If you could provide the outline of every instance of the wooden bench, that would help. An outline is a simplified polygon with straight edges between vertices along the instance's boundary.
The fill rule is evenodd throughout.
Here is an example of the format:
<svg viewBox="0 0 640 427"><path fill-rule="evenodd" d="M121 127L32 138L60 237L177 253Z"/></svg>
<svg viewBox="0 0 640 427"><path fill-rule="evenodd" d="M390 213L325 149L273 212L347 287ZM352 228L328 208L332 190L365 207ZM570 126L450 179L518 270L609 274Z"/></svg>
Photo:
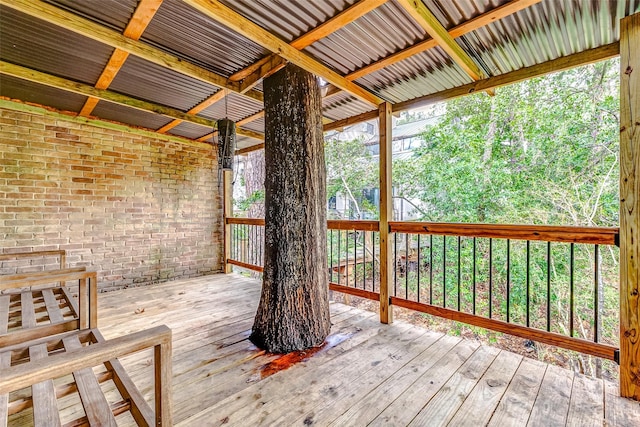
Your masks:
<svg viewBox="0 0 640 427"><path fill-rule="evenodd" d="M171 425L171 331L165 325L106 341L97 328L97 274L81 267L0 276L0 426L6 426L9 419L38 426L72 425L116 425L116 416L128 412L138 425ZM116 358L153 347L154 358L154 412ZM71 419L61 419L57 403L62 399L73 400L74 395L81 409L71 413ZM77 301L66 283L77 282ZM0 261L10 256L27 257L23 254L1 254Z"/></svg>

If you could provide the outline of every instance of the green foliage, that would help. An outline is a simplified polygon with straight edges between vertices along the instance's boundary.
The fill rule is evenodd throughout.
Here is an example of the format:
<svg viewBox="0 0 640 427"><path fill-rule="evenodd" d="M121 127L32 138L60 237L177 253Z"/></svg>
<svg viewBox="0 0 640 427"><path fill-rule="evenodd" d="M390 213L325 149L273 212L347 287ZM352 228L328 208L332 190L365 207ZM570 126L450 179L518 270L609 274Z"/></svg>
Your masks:
<svg viewBox="0 0 640 427"><path fill-rule="evenodd" d="M236 209L241 211L245 211L249 209L252 204L257 203L264 203L265 194L263 190L259 190L253 192L249 197L242 199L236 200L234 201Z"/></svg>

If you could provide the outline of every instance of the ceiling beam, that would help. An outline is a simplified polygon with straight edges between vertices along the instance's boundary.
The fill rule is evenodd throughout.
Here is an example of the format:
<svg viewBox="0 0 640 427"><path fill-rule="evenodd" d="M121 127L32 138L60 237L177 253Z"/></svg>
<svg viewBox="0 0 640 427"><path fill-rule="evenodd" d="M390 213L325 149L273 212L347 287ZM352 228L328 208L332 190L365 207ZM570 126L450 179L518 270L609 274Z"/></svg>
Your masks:
<svg viewBox="0 0 640 427"><path fill-rule="evenodd" d="M388 1L386 0L360 0L349 7L323 23L294 40L289 45L296 49L301 50L365 15ZM275 54L272 54L264 58L233 74L230 78L231 81L242 81L242 89L247 90L253 87L261 80L267 77L282 68L287 62Z"/></svg>
<svg viewBox="0 0 640 427"><path fill-rule="evenodd" d="M513 0L507 3L460 24L449 30L449 34L453 39L462 36L520 11L540 2L542 0ZM415 55L433 48L437 45L437 41L432 38L428 38L424 40L352 72L345 76L347 79L352 81Z"/></svg>
<svg viewBox="0 0 640 427"><path fill-rule="evenodd" d="M238 121L235 125L240 126L258 119L264 117L265 113L264 110L262 110L258 112L243 119Z"/></svg>
<svg viewBox="0 0 640 427"><path fill-rule="evenodd" d="M122 34L64 10L48 4L40 0L0 0L1 4L31 16L45 21L99 42L121 50L165 68L169 69L206 83L240 93L240 85L236 82L231 82L225 77L185 61L147 44L127 37ZM262 93L254 90L246 91L245 96L261 102L263 101Z"/></svg>
<svg viewBox="0 0 640 427"><path fill-rule="evenodd" d="M613 58L619 55L619 42L614 43L552 60L542 63L478 81L465 85L399 103L393 105L393 113L422 107L471 94L512 84L553 73L586 65L596 62ZM333 130L358 123L374 119L377 115L377 109L324 125L323 131Z"/></svg>
<svg viewBox="0 0 640 427"><path fill-rule="evenodd" d="M217 123L216 121L185 113L176 109L145 101L107 90L103 89L98 89L92 86L44 73L24 67L9 63L4 61L0 61L0 74L8 75L58 89L86 96L90 96L102 100L147 112L158 114L168 117L211 127L216 127Z"/></svg>
<svg viewBox="0 0 640 427"><path fill-rule="evenodd" d="M124 30L123 35L132 39L138 40L148 25L159 8L163 0L141 0L128 24ZM99 89L107 89L125 62L129 54L126 52L116 48L113 53L95 85ZM85 103L79 114L86 117L90 115L98 102L98 99L90 96Z"/></svg>
<svg viewBox="0 0 640 427"><path fill-rule="evenodd" d="M369 103L376 106L381 103L383 99L350 81L309 56L301 52L256 24L234 11L217 0L182 0L207 16L219 22L234 31L275 53L292 63Z"/></svg>
<svg viewBox="0 0 640 427"><path fill-rule="evenodd" d="M223 99L227 96L228 92L227 90L222 89L217 92L192 108L186 112L189 114L196 114ZM157 130L158 133L165 133L178 125L183 121L176 119L162 127Z"/></svg>
<svg viewBox="0 0 640 427"><path fill-rule="evenodd" d="M485 78L485 74L464 50L455 41L434 15L424 4L421 0L396 0L412 17L438 44L474 81Z"/></svg>

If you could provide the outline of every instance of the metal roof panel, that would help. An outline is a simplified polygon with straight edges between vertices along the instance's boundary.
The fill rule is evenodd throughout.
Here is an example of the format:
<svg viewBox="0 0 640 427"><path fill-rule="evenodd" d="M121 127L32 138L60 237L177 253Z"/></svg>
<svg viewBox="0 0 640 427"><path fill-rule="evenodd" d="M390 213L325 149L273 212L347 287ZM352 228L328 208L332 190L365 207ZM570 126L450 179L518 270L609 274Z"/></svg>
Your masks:
<svg viewBox="0 0 640 427"><path fill-rule="evenodd" d="M60 110L67 111L76 112L80 110L84 104L87 98L84 96L36 83L5 75L0 75L0 96L4 96L10 98L52 107Z"/></svg>

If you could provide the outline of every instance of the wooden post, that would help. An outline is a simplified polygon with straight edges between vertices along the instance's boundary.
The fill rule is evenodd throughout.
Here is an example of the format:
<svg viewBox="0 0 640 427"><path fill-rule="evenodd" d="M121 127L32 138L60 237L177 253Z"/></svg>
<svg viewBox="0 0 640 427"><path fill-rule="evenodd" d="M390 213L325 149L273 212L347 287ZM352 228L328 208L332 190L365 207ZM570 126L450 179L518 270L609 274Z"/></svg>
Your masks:
<svg viewBox="0 0 640 427"><path fill-rule="evenodd" d="M379 105L379 133L380 137L379 160L380 216L379 220L380 228L380 322L388 324L393 322L392 308L390 302L390 294L393 263L392 257L391 238L389 231L389 221L393 219L392 178L392 111L390 103L385 102Z"/></svg>
<svg viewBox="0 0 640 427"><path fill-rule="evenodd" d="M233 171L223 171L223 187L224 209L224 262L224 273L232 273L232 265L228 261L231 257L231 225L226 223L227 218L233 217Z"/></svg>
<svg viewBox="0 0 640 427"><path fill-rule="evenodd" d="M637 47L640 43L640 13L621 19L620 55L620 109L620 243L620 390L621 396L640 400L640 304L638 284L640 273L640 96L640 52Z"/></svg>

